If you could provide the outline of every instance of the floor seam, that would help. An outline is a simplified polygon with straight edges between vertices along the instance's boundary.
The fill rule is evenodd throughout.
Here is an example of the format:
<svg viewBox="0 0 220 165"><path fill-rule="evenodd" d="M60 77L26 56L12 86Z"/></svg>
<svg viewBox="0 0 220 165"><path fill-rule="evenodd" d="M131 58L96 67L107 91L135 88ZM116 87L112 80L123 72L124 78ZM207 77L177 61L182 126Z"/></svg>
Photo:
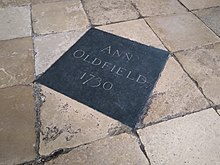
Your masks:
<svg viewBox="0 0 220 165"><path fill-rule="evenodd" d="M202 109L189 112L182 113L182 112L169 116L167 116L157 121L151 122L150 122L147 124L142 124L142 127L138 128L138 130L141 129L151 126L161 123L165 122L179 118L190 115L196 113L198 113L202 111L207 110L211 108L215 109L211 106L209 106L207 107Z"/></svg>
<svg viewBox="0 0 220 165"><path fill-rule="evenodd" d="M196 86L199 91L200 91L203 96L208 102L210 106L214 106L215 105L214 102L205 95L202 88L200 87L198 82L195 80L193 78L185 69L184 67L175 55L174 53L173 55L174 59L175 59L182 69L193 82Z"/></svg>
<svg viewBox="0 0 220 165"><path fill-rule="evenodd" d="M144 19L145 22L150 28L159 40L162 44L167 50L168 51L171 53L171 51L169 49L163 42L159 36L153 29L149 23Z"/></svg>
<svg viewBox="0 0 220 165"><path fill-rule="evenodd" d="M141 140L140 136L139 135L136 130L132 130L134 131L132 132L135 137L137 138L139 146L141 151L145 156L149 164L150 165L151 165L151 161L148 155L145 147Z"/></svg>
<svg viewBox="0 0 220 165"><path fill-rule="evenodd" d="M220 38L214 30L213 30L207 25L206 24L203 20L198 17L200 16L197 16L194 12L190 11L191 15L192 14L204 24L214 35L215 33L215 37L216 35L219 39ZM213 44L214 44L214 43L213 42Z"/></svg>

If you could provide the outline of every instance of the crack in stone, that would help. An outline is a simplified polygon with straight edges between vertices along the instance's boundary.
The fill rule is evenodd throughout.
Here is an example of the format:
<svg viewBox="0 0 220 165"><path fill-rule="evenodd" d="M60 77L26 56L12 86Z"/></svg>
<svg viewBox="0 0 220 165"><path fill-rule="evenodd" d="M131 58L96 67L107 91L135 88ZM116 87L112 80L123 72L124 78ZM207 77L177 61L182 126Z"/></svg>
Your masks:
<svg viewBox="0 0 220 165"><path fill-rule="evenodd" d="M205 95L202 88L200 87L198 82L194 79L193 78L185 69L184 66L183 66L175 55L174 53L173 55L174 59L176 60L183 70L187 75L194 83L199 90L203 96L208 102L210 106L214 106L215 105L214 102Z"/></svg>
<svg viewBox="0 0 220 165"><path fill-rule="evenodd" d="M39 85L35 83L33 85L34 94L33 95L35 99L35 108L36 118L35 125L36 141L36 148L37 156L41 155L39 153L40 135L40 129L41 125L40 116L40 107L41 107L43 102L41 98L41 92L40 94L41 90L40 85Z"/></svg>
<svg viewBox="0 0 220 165"><path fill-rule="evenodd" d="M143 124L142 127L137 128L139 129L143 129L143 128L157 124L171 120L181 117L182 117L193 114L199 112L204 111L202 110L206 110L210 108L214 108L212 106L208 106L210 107L207 107L203 109L198 110L191 112L184 112L184 113L182 112L172 115L167 116L159 120L151 122L147 124Z"/></svg>
<svg viewBox="0 0 220 165"><path fill-rule="evenodd" d="M149 165L151 165L151 163L150 158L149 158L144 145L141 140L139 135L135 129L134 131L133 129L132 134L137 138L140 149L145 156L148 161Z"/></svg>

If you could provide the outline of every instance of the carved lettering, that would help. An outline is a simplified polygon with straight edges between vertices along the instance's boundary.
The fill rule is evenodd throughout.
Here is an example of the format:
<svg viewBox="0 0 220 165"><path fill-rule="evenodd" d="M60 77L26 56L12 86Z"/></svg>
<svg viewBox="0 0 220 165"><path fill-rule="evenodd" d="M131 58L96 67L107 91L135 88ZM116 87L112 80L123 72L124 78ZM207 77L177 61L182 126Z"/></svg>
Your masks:
<svg viewBox="0 0 220 165"><path fill-rule="evenodd" d="M123 76L123 74L122 74L125 70L126 72L126 69L119 67L119 68L116 72L117 75Z"/></svg>
<svg viewBox="0 0 220 165"><path fill-rule="evenodd" d="M92 63L90 64L95 65L100 65L102 62L100 59L96 58L92 61Z"/></svg>
<svg viewBox="0 0 220 165"><path fill-rule="evenodd" d="M105 62L102 66L101 68L108 67L113 64L110 63L108 62Z"/></svg>
<svg viewBox="0 0 220 165"><path fill-rule="evenodd" d="M75 58L82 58L84 56L85 52L86 51L80 50L76 50L73 55Z"/></svg>
<svg viewBox="0 0 220 165"><path fill-rule="evenodd" d="M135 79L130 77L131 73L131 71L129 71L128 75L125 77L128 79L133 80Z"/></svg>
<svg viewBox="0 0 220 165"><path fill-rule="evenodd" d="M147 80L145 76L141 75L139 75L136 81L138 83L143 84L147 82Z"/></svg>
<svg viewBox="0 0 220 165"><path fill-rule="evenodd" d="M110 56L111 52L111 46L109 46L101 50L101 52L106 51L107 51L107 52Z"/></svg>

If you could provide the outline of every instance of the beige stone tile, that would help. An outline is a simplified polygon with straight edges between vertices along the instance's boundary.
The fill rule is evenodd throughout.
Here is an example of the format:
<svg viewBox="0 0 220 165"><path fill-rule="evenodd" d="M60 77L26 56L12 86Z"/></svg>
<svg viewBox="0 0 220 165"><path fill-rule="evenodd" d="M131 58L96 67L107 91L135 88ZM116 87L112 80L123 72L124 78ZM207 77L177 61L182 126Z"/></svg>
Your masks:
<svg viewBox="0 0 220 165"><path fill-rule="evenodd" d="M220 37L220 22L219 24L220 20L220 7L216 8L214 8L206 9L193 12L210 28Z"/></svg>
<svg viewBox="0 0 220 165"><path fill-rule="evenodd" d="M61 164L70 165L76 164L91 165L99 164L102 165L147 165L149 164L143 153L141 151L137 142L135 138L130 135L124 134L122 134L117 136L111 137L101 140L95 142L85 146L79 147L73 150L67 154L61 156L49 162L45 163L47 165L59 165Z"/></svg>
<svg viewBox="0 0 220 165"><path fill-rule="evenodd" d="M180 2L181 2L190 10L197 9L210 8L208 7L220 6L220 1L218 0L199 0L201 1L195 0L180 0Z"/></svg>
<svg viewBox="0 0 220 165"><path fill-rule="evenodd" d="M35 120L34 103L34 99L32 95L32 87L11 87L13 88L0 89L0 114L1 112L0 119L0 151L1 149L0 158L0 165L12 164L16 164L32 160L34 159L36 154L34 149L35 141Z"/></svg>
<svg viewBox="0 0 220 165"><path fill-rule="evenodd" d="M145 19L139 19L137 20L129 21L125 22L106 25L98 27L96 28L98 29L121 36L122 37L127 38L131 40L136 41L143 44L152 46L158 48L166 50L163 45L151 29L146 23L144 20Z"/></svg>
<svg viewBox="0 0 220 165"><path fill-rule="evenodd" d="M192 14L190 13L187 13L183 14L178 14L169 16L165 16L148 18L147 20L150 25L153 29L158 35L161 39L162 41L171 51L175 51L188 49L197 46L213 43L220 41L220 39L210 30L197 18Z"/></svg>
<svg viewBox="0 0 220 165"><path fill-rule="evenodd" d="M36 52L35 59L35 65L36 75L38 75L44 72L57 60L83 35L85 33L86 29L84 29L86 28L75 31L67 32L55 34L52 34L44 36L39 36L34 39L35 51Z"/></svg>
<svg viewBox="0 0 220 165"><path fill-rule="evenodd" d="M117 128L121 126L117 121L106 116L76 101L50 89L42 85L42 93L45 97L45 101L41 109L41 121L42 125L41 129L41 133L40 154L46 155L59 148L73 147L100 139L108 136L114 132Z"/></svg>
<svg viewBox="0 0 220 165"><path fill-rule="evenodd" d="M139 15L138 14L134 7L132 6L130 1L128 0L116 0L118 1L110 0L106 1L100 0L83 0L84 7L92 23L92 24L99 25L107 24L109 23L122 21L134 19L138 18Z"/></svg>
<svg viewBox="0 0 220 165"><path fill-rule="evenodd" d="M30 11L30 7L28 6L24 6L26 7L14 7L4 8L0 8L0 40L4 40L16 38L21 37L31 36L31 26Z"/></svg>
<svg viewBox="0 0 220 165"><path fill-rule="evenodd" d="M158 122L171 117L178 115L182 115L191 112L197 111L201 109L204 109L209 106L208 102L204 98L196 86L182 69L176 61L171 57L170 57L153 91L150 105L147 113L143 121L145 125L152 123Z"/></svg>
<svg viewBox="0 0 220 165"><path fill-rule="evenodd" d="M0 41L0 51L1 49L0 56L0 88L21 84L26 84L31 83L34 79L34 61L32 53L32 41L30 37L26 37L28 38L22 38L11 40L4 41Z"/></svg>
<svg viewBox="0 0 220 165"><path fill-rule="evenodd" d="M154 125L138 131L138 132L147 152L152 165L168 165L183 165L187 164L192 165L217 165L220 160L219 154L220 152L220 122L219 117L213 109L209 109L203 111L161 123Z"/></svg>
<svg viewBox="0 0 220 165"><path fill-rule="evenodd" d="M88 20L84 11L81 4L80 0L74 0L76 1L62 2L52 3L48 3L33 5L32 9L33 21L34 32L38 34L46 34L54 32L62 32L66 31L75 30L87 27L89 24Z"/></svg>
<svg viewBox="0 0 220 165"><path fill-rule="evenodd" d="M176 53L176 55L178 59L185 69L190 75L193 79L197 81L199 85L203 90L204 94L216 104L220 104L220 44L216 44L214 45L206 46L182 52Z"/></svg>
<svg viewBox="0 0 220 165"><path fill-rule="evenodd" d="M30 0L32 3L33 4L48 3L61 2L70 1L74 2L72 1L74 0Z"/></svg>
<svg viewBox="0 0 220 165"><path fill-rule="evenodd" d="M184 7L176 0L153 0L155 1L149 0L132 0L132 1L139 11L142 16L149 16L164 15L176 13L182 13L187 11L185 7Z"/></svg>
<svg viewBox="0 0 220 165"><path fill-rule="evenodd" d="M217 112L220 116L220 109L218 109Z"/></svg>
<svg viewBox="0 0 220 165"><path fill-rule="evenodd" d="M28 4L30 4L30 0L1 0L0 3L0 7L16 6L30 5Z"/></svg>

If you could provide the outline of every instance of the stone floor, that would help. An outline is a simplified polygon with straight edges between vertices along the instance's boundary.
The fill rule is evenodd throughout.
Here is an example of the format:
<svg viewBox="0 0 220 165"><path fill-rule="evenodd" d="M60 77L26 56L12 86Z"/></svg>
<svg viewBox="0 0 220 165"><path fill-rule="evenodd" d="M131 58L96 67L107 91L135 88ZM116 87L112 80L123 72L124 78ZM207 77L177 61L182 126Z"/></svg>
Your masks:
<svg viewBox="0 0 220 165"><path fill-rule="evenodd" d="M24 164L91 165L179 165L220 165L220 0L214 0L86 0L0 0L0 7L0 132L0 165ZM43 73L91 27L99 29L148 45L169 51L170 56L152 94L145 114L136 128L132 129L121 123L59 93L45 86L33 83L37 76Z"/></svg>

